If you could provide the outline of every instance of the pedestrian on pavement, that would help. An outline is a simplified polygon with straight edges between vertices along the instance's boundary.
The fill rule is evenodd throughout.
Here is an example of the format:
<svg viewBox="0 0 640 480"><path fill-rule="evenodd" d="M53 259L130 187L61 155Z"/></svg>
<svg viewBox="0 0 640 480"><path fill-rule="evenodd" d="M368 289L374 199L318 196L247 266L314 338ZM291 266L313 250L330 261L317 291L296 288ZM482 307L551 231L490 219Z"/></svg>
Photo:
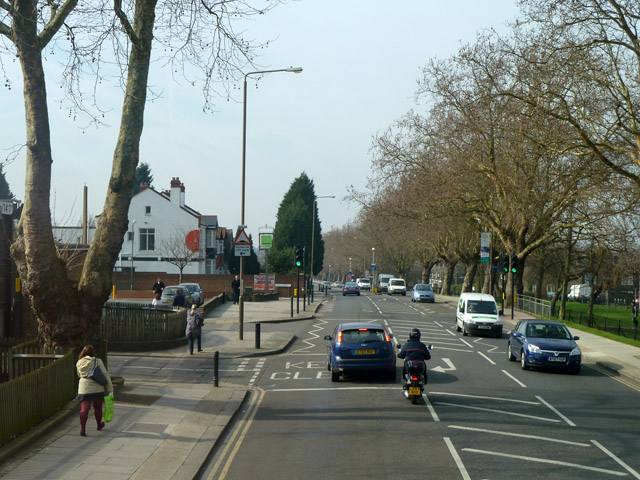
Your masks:
<svg viewBox="0 0 640 480"><path fill-rule="evenodd" d="M240 290L240 283L238 275L236 275L234 279L231 284L231 285L233 292L233 304L238 304L239 302Z"/></svg>
<svg viewBox="0 0 640 480"><path fill-rule="evenodd" d="M152 301L152 306L155 307L160 306L161 304L161 295L160 293L156 293Z"/></svg>
<svg viewBox="0 0 640 480"><path fill-rule="evenodd" d="M632 318L633 322L636 327L638 326L638 307L639 309L638 303L638 299L634 299L632 302Z"/></svg>
<svg viewBox="0 0 640 480"><path fill-rule="evenodd" d="M173 299L172 305L175 306L181 307L185 307L186 305L185 297L184 297L182 288L176 288L176 293Z"/></svg>
<svg viewBox="0 0 640 480"><path fill-rule="evenodd" d="M204 324L204 319L202 313L198 311L195 304L193 304L187 313L186 335L189 340L189 352L193 356L194 342L197 338L197 351L202 353L201 342L201 335L202 327Z"/></svg>
<svg viewBox="0 0 640 480"><path fill-rule="evenodd" d="M113 387L110 376L101 359L96 358L95 348L91 345L86 345L80 353L76 366L77 373L80 378L76 400L81 401L80 416L80 423L81 425L80 436L86 436L86 425L92 403L95 417L97 425L97 430L102 430L105 424L102 418L103 414L102 407L105 396L113 393ZM107 380L107 385L102 385L95 381L87 377L97 362L97 367L101 370Z"/></svg>
<svg viewBox="0 0 640 480"><path fill-rule="evenodd" d="M152 291L156 294L161 294L165 287L165 284L162 282L160 277L158 277L152 288Z"/></svg>

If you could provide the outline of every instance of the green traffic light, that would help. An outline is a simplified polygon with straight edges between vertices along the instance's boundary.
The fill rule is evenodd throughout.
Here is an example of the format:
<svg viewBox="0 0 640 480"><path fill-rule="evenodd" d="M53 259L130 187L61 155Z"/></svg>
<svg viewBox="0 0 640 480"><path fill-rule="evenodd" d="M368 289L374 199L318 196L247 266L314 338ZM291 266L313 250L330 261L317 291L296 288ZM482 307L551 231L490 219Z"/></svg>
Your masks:
<svg viewBox="0 0 640 480"><path fill-rule="evenodd" d="M511 269L512 273L517 273L517 269L515 267Z"/></svg>
<svg viewBox="0 0 640 480"><path fill-rule="evenodd" d="M299 267L301 266L301 262L300 261L296 261L296 266Z"/></svg>

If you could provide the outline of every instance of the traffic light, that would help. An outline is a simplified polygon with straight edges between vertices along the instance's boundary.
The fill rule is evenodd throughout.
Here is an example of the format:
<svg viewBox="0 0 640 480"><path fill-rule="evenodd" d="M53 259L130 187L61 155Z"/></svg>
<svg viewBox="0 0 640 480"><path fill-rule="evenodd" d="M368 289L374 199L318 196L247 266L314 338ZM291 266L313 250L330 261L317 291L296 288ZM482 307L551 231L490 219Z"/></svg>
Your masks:
<svg viewBox="0 0 640 480"><path fill-rule="evenodd" d="M303 264L304 252L303 248L299 246L296 246L295 249L294 261L294 265L298 268L301 268Z"/></svg>
<svg viewBox="0 0 640 480"><path fill-rule="evenodd" d="M514 274L516 274L518 270L518 258L515 254L511 256L511 272Z"/></svg>
<svg viewBox="0 0 640 480"><path fill-rule="evenodd" d="M509 258L507 254L501 254L500 256L499 263L499 267L501 271L506 275L509 271Z"/></svg>

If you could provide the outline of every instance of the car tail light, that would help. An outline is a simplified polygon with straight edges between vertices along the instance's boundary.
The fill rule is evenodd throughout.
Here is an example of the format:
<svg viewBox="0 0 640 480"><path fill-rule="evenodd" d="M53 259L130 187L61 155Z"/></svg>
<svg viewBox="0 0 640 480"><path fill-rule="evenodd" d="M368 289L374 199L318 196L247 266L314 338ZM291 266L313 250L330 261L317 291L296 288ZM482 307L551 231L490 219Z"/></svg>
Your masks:
<svg viewBox="0 0 640 480"><path fill-rule="evenodd" d="M357 330L362 331L368 331L368 329L366 328L360 328Z"/></svg>
<svg viewBox="0 0 640 480"><path fill-rule="evenodd" d="M385 340L387 343L391 342L391 338L388 333L385 332Z"/></svg>
<svg viewBox="0 0 640 480"><path fill-rule="evenodd" d="M338 334L336 341L336 344L341 344L342 342L342 331L339 331Z"/></svg>
<svg viewBox="0 0 640 480"><path fill-rule="evenodd" d="M418 381L419 379L419 377L417 376L411 376L411 380L414 381Z"/></svg>

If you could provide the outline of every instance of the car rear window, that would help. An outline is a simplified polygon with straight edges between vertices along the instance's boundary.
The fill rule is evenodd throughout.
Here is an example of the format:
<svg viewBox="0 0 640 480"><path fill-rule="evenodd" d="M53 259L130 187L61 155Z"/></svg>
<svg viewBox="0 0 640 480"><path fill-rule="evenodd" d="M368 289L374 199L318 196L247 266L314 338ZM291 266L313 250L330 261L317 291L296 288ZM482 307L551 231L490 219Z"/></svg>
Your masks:
<svg viewBox="0 0 640 480"><path fill-rule="evenodd" d="M363 343L380 342L385 340L384 331L379 329L354 329L350 330L343 330L342 334L343 342L346 343Z"/></svg>
<svg viewBox="0 0 640 480"><path fill-rule="evenodd" d="M391 283L392 286L400 286L405 284L404 281L405 280L392 280Z"/></svg>
<svg viewBox="0 0 640 480"><path fill-rule="evenodd" d="M497 308L495 302L486 301L482 301L468 300L467 312L471 313L490 314L495 315L497 314Z"/></svg>

